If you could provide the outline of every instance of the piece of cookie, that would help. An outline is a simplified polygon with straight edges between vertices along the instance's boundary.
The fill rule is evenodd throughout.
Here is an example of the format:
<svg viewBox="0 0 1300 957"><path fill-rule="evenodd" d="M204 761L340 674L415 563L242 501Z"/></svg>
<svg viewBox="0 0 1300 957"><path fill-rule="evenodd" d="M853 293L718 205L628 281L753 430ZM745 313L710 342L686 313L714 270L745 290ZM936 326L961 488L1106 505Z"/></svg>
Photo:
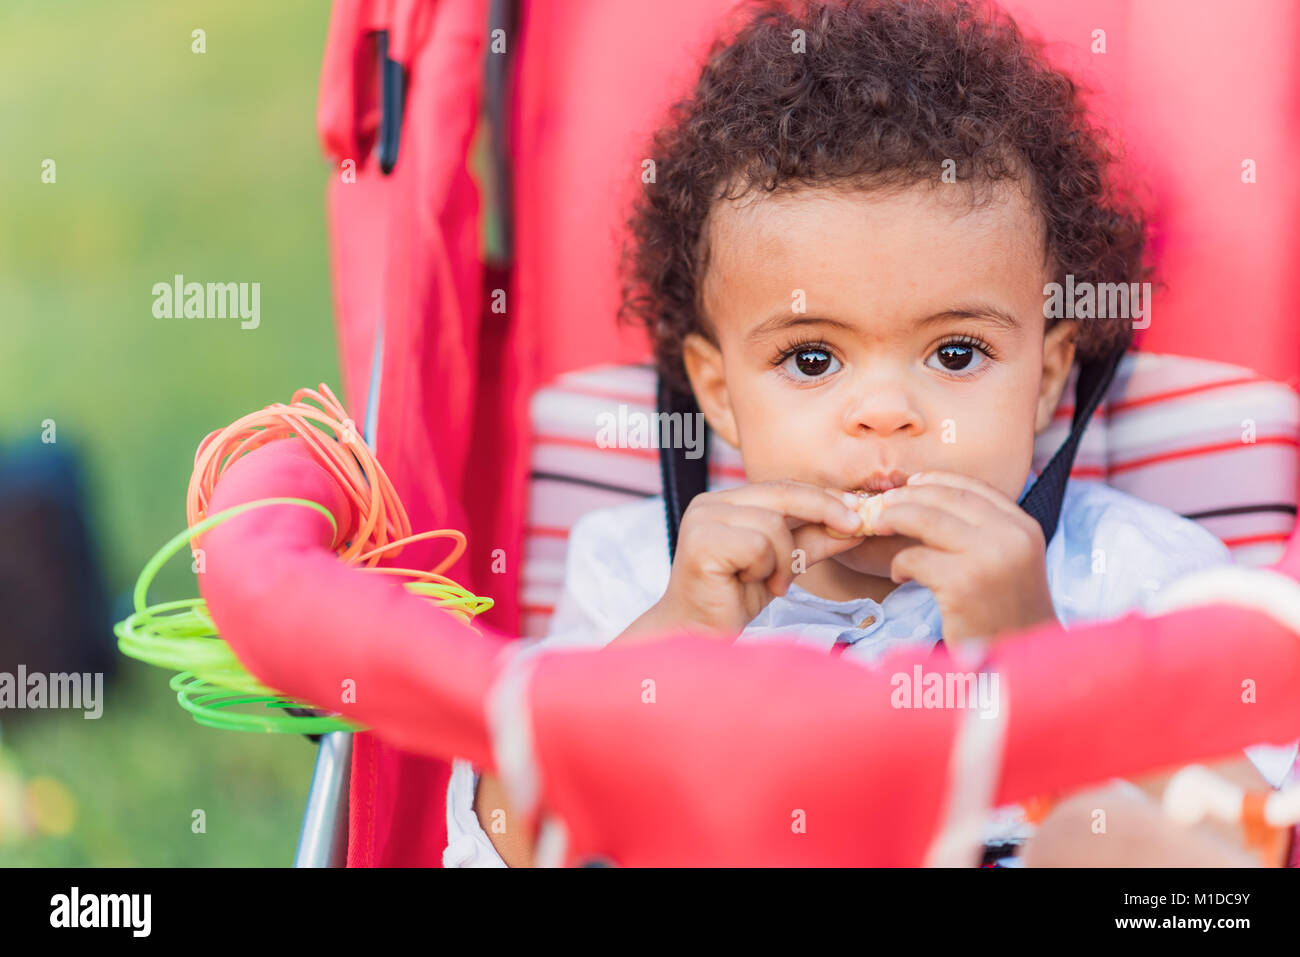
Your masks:
<svg viewBox="0 0 1300 957"><path fill-rule="evenodd" d="M874 536L875 523L879 520L883 507L883 493L860 490L853 490L851 494L857 495L859 500L856 510L862 523L855 534L847 534L828 528L828 532L832 537L842 539L863 536Z"/></svg>

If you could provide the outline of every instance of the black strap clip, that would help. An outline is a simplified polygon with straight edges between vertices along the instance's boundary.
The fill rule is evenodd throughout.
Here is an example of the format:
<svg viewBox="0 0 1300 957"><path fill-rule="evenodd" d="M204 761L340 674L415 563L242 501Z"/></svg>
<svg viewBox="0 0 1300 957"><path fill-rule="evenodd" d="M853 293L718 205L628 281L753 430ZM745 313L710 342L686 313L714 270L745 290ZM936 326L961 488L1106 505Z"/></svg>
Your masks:
<svg viewBox="0 0 1300 957"><path fill-rule="evenodd" d="M394 168L398 157L404 109L406 78L401 64L389 58L389 35L387 30L379 30L377 34L377 46L380 69L381 91L381 118L377 147L379 167L383 175L389 175Z"/></svg>

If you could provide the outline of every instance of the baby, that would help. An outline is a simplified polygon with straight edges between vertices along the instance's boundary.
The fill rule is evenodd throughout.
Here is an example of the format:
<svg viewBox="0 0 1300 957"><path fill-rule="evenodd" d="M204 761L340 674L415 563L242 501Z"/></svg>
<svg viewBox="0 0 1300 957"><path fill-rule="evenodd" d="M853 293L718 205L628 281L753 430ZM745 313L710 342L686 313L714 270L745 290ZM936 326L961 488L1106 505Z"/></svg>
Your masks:
<svg viewBox="0 0 1300 957"><path fill-rule="evenodd" d="M1052 541L1017 501L1031 485L1034 437L1051 423L1073 363L1130 342L1131 319L1046 319L1045 287L1054 282L1136 282L1145 278L1143 222L1117 202L1107 184L1108 155L1086 122L1072 81L1048 68L1007 19L956 3L817 3L798 13L764 10L711 55L693 92L654 140L657 171L633 217L632 283L625 310L649 329L660 374L692 391L715 437L740 450L747 483L698 495L685 511L670 567L662 498L590 513L576 524L569 540L565 588L545 644L603 646L690 631L727 641L794 640L870 664L891 646L988 640L1041 623L1104 619L1141 607L1149 591L1200 567L1229 561L1225 546L1195 523L1096 482L1070 482ZM480 830L505 803L498 782L457 761L448 800L448 865L529 862L523 835ZM1012 814L989 838L1024 838L1028 832ZM1098 549L1106 571L1093 572Z"/></svg>

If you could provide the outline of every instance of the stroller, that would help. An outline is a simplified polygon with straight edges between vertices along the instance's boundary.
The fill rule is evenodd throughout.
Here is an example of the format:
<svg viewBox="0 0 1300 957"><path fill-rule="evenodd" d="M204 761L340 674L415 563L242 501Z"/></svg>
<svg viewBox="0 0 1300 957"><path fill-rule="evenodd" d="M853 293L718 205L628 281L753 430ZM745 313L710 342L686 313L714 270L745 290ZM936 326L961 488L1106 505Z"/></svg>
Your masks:
<svg viewBox="0 0 1300 957"><path fill-rule="evenodd" d="M337 0L325 52L318 121L326 155L339 167L327 197L344 390L410 513L413 528L456 527L467 531L471 549L448 574L497 603L483 620L507 634L542 636L561 587L567 530L586 511L664 493L671 540L691 493L743 481L739 454L718 440L696 464L665 450L599 448L591 424L621 404L639 413L688 410L690 400L658 384L642 335L615 323L622 224L639 183L643 152L667 105L687 90L710 43L736 12L736 0L547 0ZM1086 11L1044 0L1008 0L1003 5L1028 35L1049 38L1048 55L1093 91L1092 108L1128 147L1127 162L1155 228L1152 247L1161 280L1151 322L1115 368L1077 370L1053 426L1038 438L1034 467L1099 479L1200 522L1226 543L1238 564L1263 567L1277 560L1296 524L1300 425L1300 325L1284 321L1290 266L1300 258L1300 188L1286 170L1300 147L1300 113L1293 102L1300 57L1287 43L1300 27L1300 9L1287 0L1263 0L1252 16L1226 23L1218 7L1175 0L1099 0ZM450 766L364 734L324 737L297 853L299 866L438 866L446 839L444 802ZM421 542L402 555L404 564L432 564L432 546Z"/></svg>

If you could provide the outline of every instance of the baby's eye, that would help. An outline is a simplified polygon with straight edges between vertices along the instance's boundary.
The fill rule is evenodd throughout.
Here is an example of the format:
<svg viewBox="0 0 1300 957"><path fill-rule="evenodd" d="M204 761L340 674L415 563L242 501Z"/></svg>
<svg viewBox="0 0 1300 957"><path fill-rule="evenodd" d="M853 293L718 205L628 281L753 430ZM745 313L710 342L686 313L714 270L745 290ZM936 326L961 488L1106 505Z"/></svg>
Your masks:
<svg viewBox="0 0 1300 957"><path fill-rule="evenodd" d="M839 370L840 364L827 349L820 347L802 347L789 352L781 364L782 371L799 381L809 381Z"/></svg>
<svg viewBox="0 0 1300 957"><path fill-rule="evenodd" d="M926 366L949 372L970 374L981 368L989 359L987 351L974 342L954 341L940 345L931 356L937 358L940 365L936 366L928 362Z"/></svg>

